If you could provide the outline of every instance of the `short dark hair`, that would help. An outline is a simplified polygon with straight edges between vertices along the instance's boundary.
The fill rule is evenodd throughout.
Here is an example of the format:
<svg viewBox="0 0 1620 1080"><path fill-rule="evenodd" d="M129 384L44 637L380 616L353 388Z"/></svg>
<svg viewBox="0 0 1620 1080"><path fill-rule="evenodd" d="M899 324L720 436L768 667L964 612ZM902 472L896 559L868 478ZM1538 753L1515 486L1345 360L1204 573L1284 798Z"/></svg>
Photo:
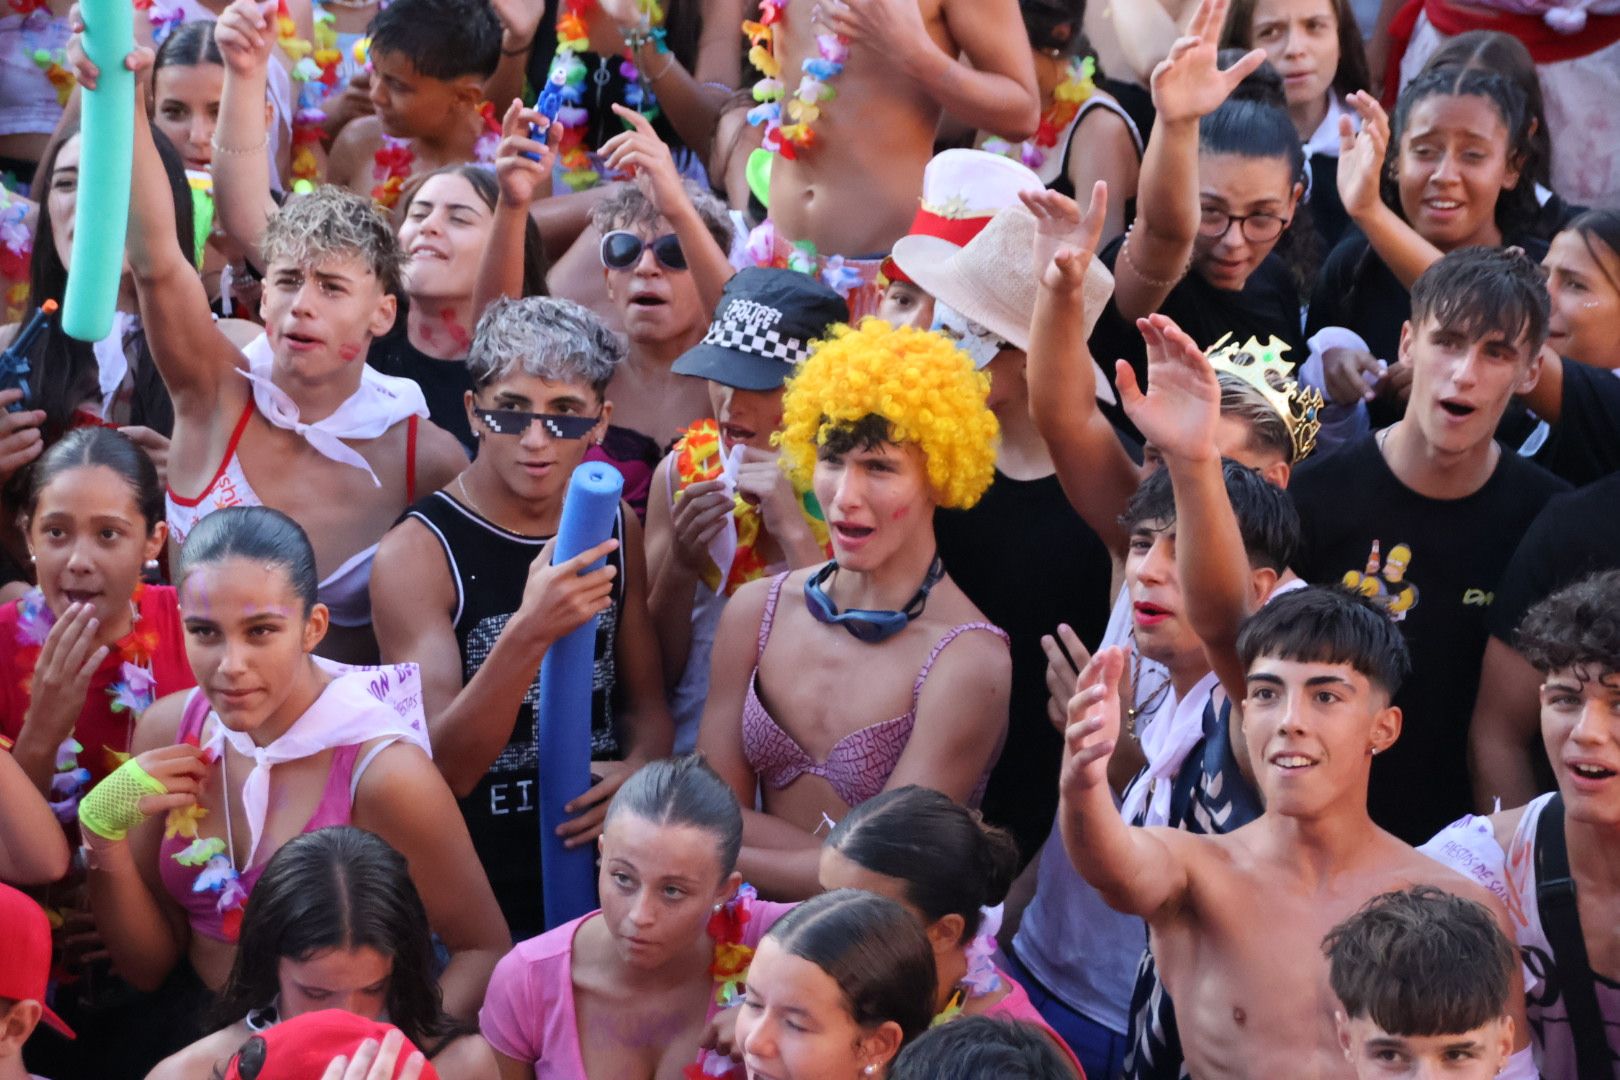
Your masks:
<svg viewBox="0 0 1620 1080"><path fill-rule="evenodd" d="M1287 493L1264 480L1258 472L1230 459L1223 459L1222 466L1227 494L1234 511L1251 567L1284 570L1292 560L1299 546L1300 524L1297 510ZM1168 469L1159 469L1144 479L1129 501L1119 523L1129 532L1151 522L1174 522L1176 515L1173 489Z"/></svg>
<svg viewBox="0 0 1620 1080"><path fill-rule="evenodd" d="M1404 638L1385 612L1364 596L1339 586L1312 586L1277 595L1244 621L1235 645L1246 670L1262 655L1291 661L1348 665L1394 697L1410 670L1410 657Z"/></svg>
<svg viewBox="0 0 1620 1080"><path fill-rule="evenodd" d="M926 1031L934 1016L937 975L932 948L919 922L893 900L852 888L823 893L795 907L775 923L766 935L787 953L816 965L837 982L854 1023L869 1030L891 1020L899 1025L906 1043Z"/></svg>
<svg viewBox="0 0 1620 1080"><path fill-rule="evenodd" d="M1329 962L1330 985L1351 1019L1369 1018L1384 1031L1396 1036L1440 1036L1467 1033L1506 1015L1517 951L1486 906L1426 884L1377 896L1326 935L1322 947Z"/></svg>
<svg viewBox="0 0 1620 1080"><path fill-rule="evenodd" d="M1032 1024L984 1015L960 1018L932 1029L906 1047L889 1070L889 1080L980 1080L990 1077L1000 1080L1074 1080L1075 1070L1058 1049L1050 1036Z"/></svg>
<svg viewBox="0 0 1620 1080"><path fill-rule="evenodd" d="M867 870L894 878L902 883L906 900L931 923L952 913L964 919L964 943L979 931L982 909L1003 902L1019 870L1019 848L1009 832L985 823L977 811L967 809L939 791L912 784L882 793L852 809L828 835L827 845Z"/></svg>
<svg viewBox="0 0 1620 1080"><path fill-rule="evenodd" d="M619 229L654 228L664 215L646 192L636 184L617 185L594 209L591 216L592 225L602 234ZM730 250L734 234L732 222L725 204L690 180L683 182L685 190L705 228L723 252Z"/></svg>
<svg viewBox="0 0 1620 1080"><path fill-rule="evenodd" d="M729 785L697 753L653 762L642 767L629 777L614 796L607 811L606 821L611 821L627 812L655 824L691 826L715 834L722 876L730 875L735 868L742 843L742 816L737 799Z"/></svg>
<svg viewBox="0 0 1620 1080"><path fill-rule="evenodd" d="M1470 247L1449 252L1429 267L1415 282L1411 291L1411 324L1415 331L1423 319L1432 318L1441 326L1454 327L1475 340L1497 331L1513 342L1527 341L1529 356L1534 357L1546 339L1550 314L1550 300L1541 268L1520 249Z"/></svg>
<svg viewBox="0 0 1620 1080"><path fill-rule="evenodd" d="M380 9L367 27L373 53L393 52L408 58L419 75L448 82L471 74L487 80L499 66L503 28L489 0L396 0Z"/></svg>
<svg viewBox="0 0 1620 1080"><path fill-rule="evenodd" d="M1606 675L1620 672L1620 570L1610 570L1592 575L1560 589L1531 608L1518 627L1515 643L1518 651L1542 674L1591 665Z"/></svg>
<svg viewBox="0 0 1620 1080"><path fill-rule="evenodd" d="M303 529L289 515L265 506L238 506L217 510L202 518L183 541L174 579L178 587L196 567L238 557L275 566L283 570L295 592L303 602L306 616L317 601L319 579L312 545Z"/></svg>

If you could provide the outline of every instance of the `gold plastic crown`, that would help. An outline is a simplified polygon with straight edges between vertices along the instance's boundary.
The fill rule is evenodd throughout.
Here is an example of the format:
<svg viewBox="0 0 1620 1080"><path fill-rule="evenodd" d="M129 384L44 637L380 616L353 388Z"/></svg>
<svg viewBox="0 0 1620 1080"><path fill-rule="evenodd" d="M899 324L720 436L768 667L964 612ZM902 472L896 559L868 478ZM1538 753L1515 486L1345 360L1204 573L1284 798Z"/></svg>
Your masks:
<svg viewBox="0 0 1620 1080"><path fill-rule="evenodd" d="M1321 391L1314 387L1302 385L1292 375L1294 365L1281 357L1291 346L1272 335L1263 345L1253 335L1240 347L1228 332L1212 346L1206 355L1216 372L1225 372L1243 381L1260 393L1285 421L1293 441L1293 462L1302 460L1314 449L1321 424L1319 413L1325 403Z"/></svg>

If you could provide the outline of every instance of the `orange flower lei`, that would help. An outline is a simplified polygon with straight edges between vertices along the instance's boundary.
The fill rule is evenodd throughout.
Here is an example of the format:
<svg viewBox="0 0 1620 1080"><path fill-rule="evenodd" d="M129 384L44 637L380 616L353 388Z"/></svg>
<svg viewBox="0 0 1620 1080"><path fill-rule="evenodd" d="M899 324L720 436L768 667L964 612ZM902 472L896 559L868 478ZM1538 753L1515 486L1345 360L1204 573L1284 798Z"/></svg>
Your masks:
<svg viewBox="0 0 1620 1080"><path fill-rule="evenodd" d="M737 532L737 552L723 583L720 569L711 562L703 575L703 581L711 590L731 596L744 584L765 575L767 564L760 550L763 524L758 506L739 495L734 498L733 514ZM675 468L681 492L692 483L717 479L723 474L724 451L718 424L714 419L704 419L685 429L676 447ZM829 532L813 494L800 491L802 512L818 544L831 556Z"/></svg>

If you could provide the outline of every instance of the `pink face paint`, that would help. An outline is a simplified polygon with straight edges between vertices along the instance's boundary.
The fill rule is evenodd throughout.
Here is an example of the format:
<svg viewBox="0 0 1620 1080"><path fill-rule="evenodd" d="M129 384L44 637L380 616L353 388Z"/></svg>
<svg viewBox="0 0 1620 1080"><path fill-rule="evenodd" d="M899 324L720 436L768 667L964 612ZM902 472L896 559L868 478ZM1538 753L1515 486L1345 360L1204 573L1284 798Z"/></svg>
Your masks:
<svg viewBox="0 0 1620 1080"><path fill-rule="evenodd" d="M345 362L352 362L360 355L361 351L359 345L346 344L340 347L339 354L341 359Z"/></svg>
<svg viewBox="0 0 1620 1080"><path fill-rule="evenodd" d="M907 517L911 511L911 507L907 506L903 506L894 512L891 516L891 521L898 522Z"/></svg>
<svg viewBox="0 0 1620 1080"><path fill-rule="evenodd" d="M445 324L446 331L457 346L464 351L470 350L471 339L465 328L461 326L455 317L455 311L451 308L444 308L439 315Z"/></svg>

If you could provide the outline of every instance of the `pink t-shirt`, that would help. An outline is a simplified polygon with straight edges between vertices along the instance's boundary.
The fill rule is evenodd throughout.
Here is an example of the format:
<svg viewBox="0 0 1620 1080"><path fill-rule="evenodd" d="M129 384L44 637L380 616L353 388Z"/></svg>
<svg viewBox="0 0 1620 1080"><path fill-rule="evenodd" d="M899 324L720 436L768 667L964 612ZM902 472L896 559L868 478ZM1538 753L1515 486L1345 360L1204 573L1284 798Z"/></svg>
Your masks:
<svg viewBox="0 0 1620 1080"><path fill-rule="evenodd" d="M1068 1058L1076 1070L1081 1080L1085 1080L1085 1073L1078 1060L1066 1043L1047 1023L1031 1002L1025 989L1014 979L998 966L997 970L1003 981L1010 989L1009 993L986 1011L983 1015L1030 1024L1042 1030Z"/></svg>
<svg viewBox="0 0 1620 1080"><path fill-rule="evenodd" d="M483 1035L496 1051L515 1060L532 1062L536 1080L586 1080L587 1074L583 1063L571 976L571 958L575 935L582 924L600 915L598 910L517 945L496 965L478 1021ZM754 901L749 906L749 920L743 930L743 944L754 949L770 927L794 905ZM732 1080L743 1080L744 1070L739 1066L724 1076ZM708 1014L710 1018L720 1009L711 996Z"/></svg>

